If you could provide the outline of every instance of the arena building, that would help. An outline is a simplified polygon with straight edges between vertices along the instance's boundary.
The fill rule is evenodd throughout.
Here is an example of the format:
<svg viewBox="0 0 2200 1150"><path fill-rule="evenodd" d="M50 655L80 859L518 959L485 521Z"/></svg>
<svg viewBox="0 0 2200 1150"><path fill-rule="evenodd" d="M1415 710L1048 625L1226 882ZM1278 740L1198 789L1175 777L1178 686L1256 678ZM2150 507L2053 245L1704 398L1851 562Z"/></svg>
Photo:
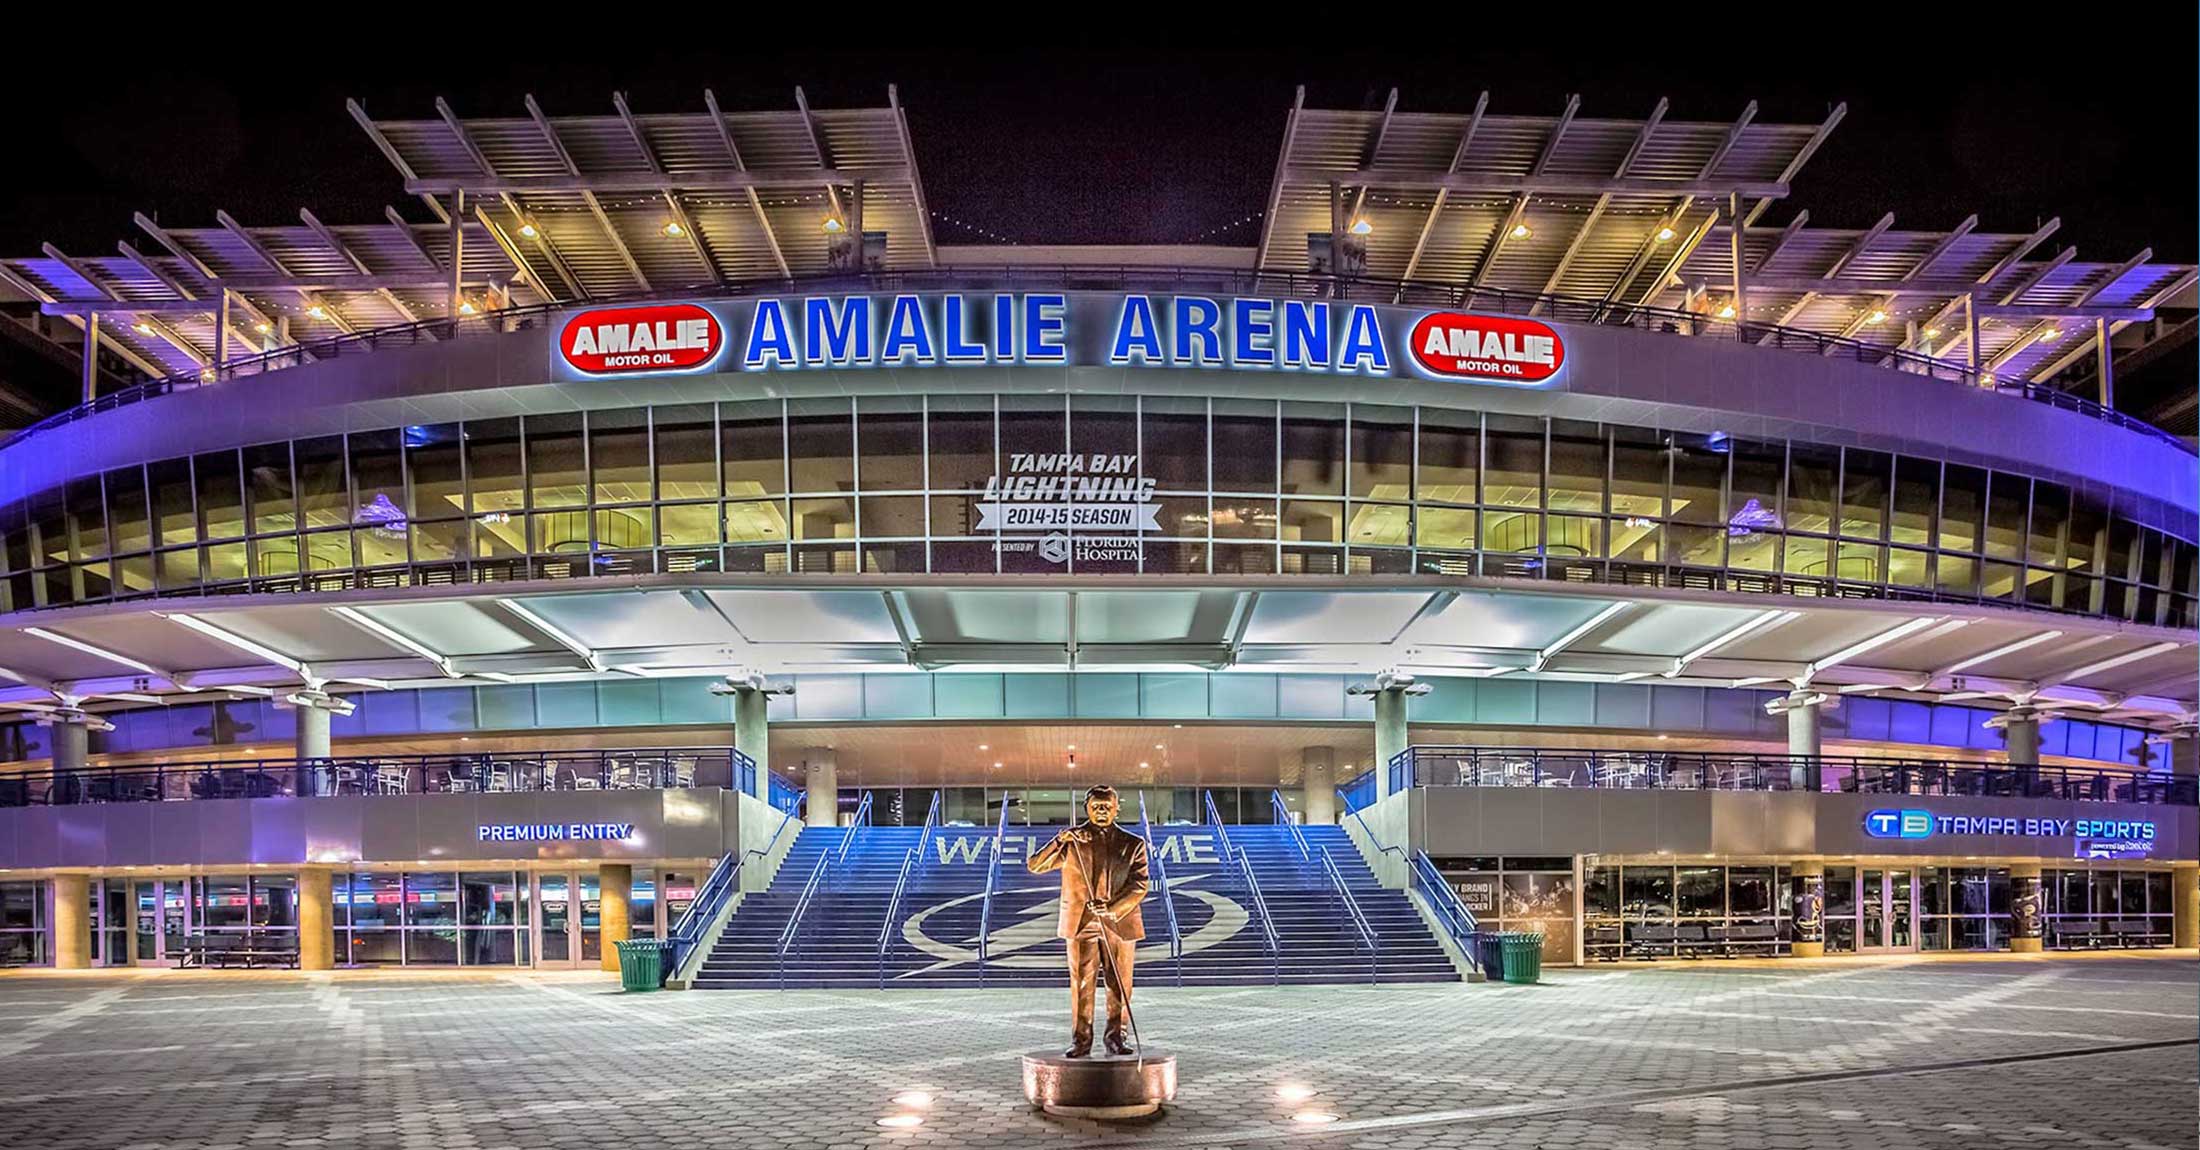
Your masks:
<svg viewBox="0 0 2200 1150"><path fill-rule="evenodd" d="M1206 982L1450 978L1474 972L1489 932L1539 928L1549 961L2183 945L2200 942L2193 758L2200 489L2193 444L2114 410L2114 361L2194 305L2192 265L2080 261L2044 227L1813 228L1788 189L1843 115L1803 124L1577 116L1292 106L1257 246L1098 247L941 245L901 106L724 110L706 92L702 110L472 117L441 103L406 120L350 113L419 203L377 222L177 227L142 216L119 251L0 260L0 280L81 337L84 402L0 444L0 885L0 958L25 964L597 965L628 937L671 938L675 979L700 986L1018 980L1061 961L1021 858L1091 783L1112 783L1156 842L1153 977Z"/></svg>

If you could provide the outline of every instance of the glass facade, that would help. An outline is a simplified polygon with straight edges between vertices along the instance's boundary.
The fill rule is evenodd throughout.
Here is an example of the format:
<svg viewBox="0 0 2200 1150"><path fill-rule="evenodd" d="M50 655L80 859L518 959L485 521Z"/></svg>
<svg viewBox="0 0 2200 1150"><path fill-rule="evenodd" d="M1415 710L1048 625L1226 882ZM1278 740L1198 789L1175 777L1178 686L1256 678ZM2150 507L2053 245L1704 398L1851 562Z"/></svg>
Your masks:
<svg viewBox="0 0 2200 1150"><path fill-rule="evenodd" d="M164 460L80 478L0 510L0 611L142 596L390 587L651 572L948 573L1478 574L1783 593L2004 603L2179 627L2194 626L2200 571L2193 540L2128 518L2099 495L2022 475L1870 450L1410 406L1168 396L956 395L741 401L556 414L354 432ZM1127 553L1059 557L1003 547L978 508L987 484L1026 456L1134 456L1136 479L1152 481L1156 523Z"/></svg>
<svg viewBox="0 0 2200 1150"><path fill-rule="evenodd" d="M1927 950L2007 950L2012 928L2010 870L2006 867L1926 867L1918 871L1919 905L1919 948Z"/></svg>
<svg viewBox="0 0 2200 1150"><path fill-rule="evenodd" d="M2161 870L2067 869L2043 871L2041 909L2047 946L2064 949L2170 945L2174 932L2173 874Z"/></svg>
<svg viewBox="0 0 2200 1150"><path fill-rule="evenodd" d="M1495 856L1437 857L1431 860L1446 881L1451 884L1482 930L1535 932L1543 935L1543 959L1550 964L1573 962L1576 920L1576 888L1572 857Z"/></svg>
<svg viewBox="0 0 2200 1150"><path fill-rule="evenodd" d="M337 962L359 965L511 965L528 963L528 874L499 869L495 871L336 874L332 881L332 926Z"/></svg>
<svg viewBox="0 0 2200 1150"><path fill-rule="evenodd" d="M1590 959L1653 958L1787 953L1792 939L1792 899L1787 866L1731 865L1705 864L1630 864L1590 867L1584 871L1583 917L1584 955Z"/></svg>
<svg viewBox="0 0 2200 1150"><path fill-rule="evenodd" d="M0 966L33 965L47 961L44 920L45 883L33 881L0 882Z"/></svg>

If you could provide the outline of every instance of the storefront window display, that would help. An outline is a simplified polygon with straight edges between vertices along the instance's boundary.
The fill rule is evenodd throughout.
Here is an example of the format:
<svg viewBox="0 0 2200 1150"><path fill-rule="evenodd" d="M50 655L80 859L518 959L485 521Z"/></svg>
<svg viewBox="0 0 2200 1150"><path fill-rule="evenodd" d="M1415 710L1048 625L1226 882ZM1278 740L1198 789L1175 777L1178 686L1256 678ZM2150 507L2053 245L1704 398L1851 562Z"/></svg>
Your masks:
<svg viewBox="0 0 2200 1150"><path fill-rule="evenodd" d="M1544 937L1544 961L1548 963L1572 962L1575 953L1576 889L1571 857L1494 856L1438 857L1433 861L1484 930L1540 932Z"/></svg>
<svg viewBox="0 0 2200 1150"><path fill-rule="evenodd" d="M1598 959L1770 955L1786 953L1792 938L1792 893L1785 866L1698 864L1602 865L1586 867L1583 912L1585 958Z"/></svg>

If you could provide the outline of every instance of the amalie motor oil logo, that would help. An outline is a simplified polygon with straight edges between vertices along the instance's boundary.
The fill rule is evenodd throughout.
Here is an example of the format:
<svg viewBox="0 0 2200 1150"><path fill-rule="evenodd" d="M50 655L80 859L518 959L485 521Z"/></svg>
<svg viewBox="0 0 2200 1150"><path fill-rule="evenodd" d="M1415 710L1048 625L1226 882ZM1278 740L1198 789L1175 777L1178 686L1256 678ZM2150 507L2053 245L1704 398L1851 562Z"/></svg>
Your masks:
<svg viewBox="0 0 2200 1150"><path fill-rule="evenodd" d="M1561 369L1565 354L1563 343L1552 327L1530 319L1436 311L1418 319L1409 335L1409 351L1418 365L1434 375L1447 378L1489 379L1518 383L1535 383L1549 379Z"/></svg>
<svg viewBox="0 0 2200 1150"><path fill-rule="evenodd" d="M703 366L717 357L725 342L724 327L712 313L691 303L600 309L580 313L566 324L560 336L559 349L566 362L575 370L590 374L675 371Z"/></svg>

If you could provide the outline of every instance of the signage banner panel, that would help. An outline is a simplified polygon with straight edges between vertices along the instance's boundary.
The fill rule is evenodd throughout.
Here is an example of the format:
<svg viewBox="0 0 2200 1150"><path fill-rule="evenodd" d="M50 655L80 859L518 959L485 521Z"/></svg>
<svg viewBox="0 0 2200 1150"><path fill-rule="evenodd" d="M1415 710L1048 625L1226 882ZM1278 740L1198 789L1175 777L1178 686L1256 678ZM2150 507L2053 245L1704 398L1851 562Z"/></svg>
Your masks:
<svg viewBox="0 0 2200 1150"><path fill-rule="evenodd" d="M554 375L562 381L689 373L993 366L1056 366L1293 372L1562 388L1568 353L1562 333L1535 319L1319 299L1151 293L946 292L772 297L578 309L561 314L550 326Z"/></svg>

